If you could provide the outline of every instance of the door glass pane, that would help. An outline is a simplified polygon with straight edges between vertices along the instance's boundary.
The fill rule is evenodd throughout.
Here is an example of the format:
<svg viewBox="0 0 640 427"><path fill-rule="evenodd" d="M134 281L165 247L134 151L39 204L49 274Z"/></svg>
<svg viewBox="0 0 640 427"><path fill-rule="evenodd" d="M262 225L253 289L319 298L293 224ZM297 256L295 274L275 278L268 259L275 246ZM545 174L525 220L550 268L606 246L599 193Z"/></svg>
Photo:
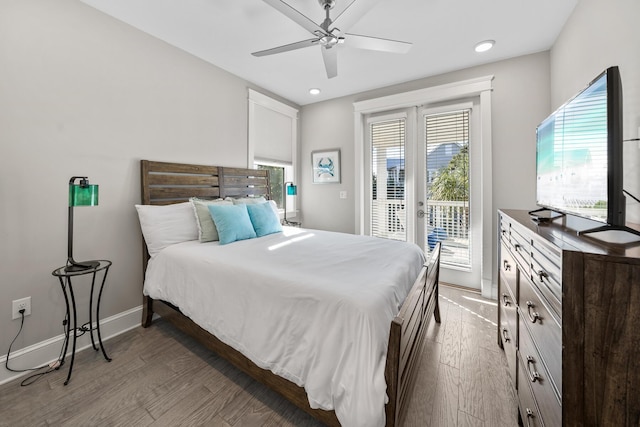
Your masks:
<svg viewBox="0 0 640 427"><path fill-rule="evenodd" d="M372 149L371 156L371 169L372 173L371 188L372 199L371 204L371 235L396 240L406 240L405 185L405 132L406 120L403 118L370 123L371 145Z"/></svg>
<svg viewBox="0 0 640 427"><path fill-rule="evenodd" d="M426 185L427 201L425 213L426 241L425 248L430 252L438 242L442 242L442 263L451 266L466 269L471 267L469 229L469 122L470 109L424 116L426 144Z"/></svg>

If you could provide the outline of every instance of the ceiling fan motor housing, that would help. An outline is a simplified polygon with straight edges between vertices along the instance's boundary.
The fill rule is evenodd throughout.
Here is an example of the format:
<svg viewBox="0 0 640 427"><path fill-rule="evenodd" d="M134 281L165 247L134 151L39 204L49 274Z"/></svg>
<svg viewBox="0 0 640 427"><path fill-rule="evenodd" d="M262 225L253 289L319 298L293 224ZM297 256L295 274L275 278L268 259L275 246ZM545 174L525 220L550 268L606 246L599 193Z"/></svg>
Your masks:
<svg viewBox="0 0 640 427"><path fill-rule="evenodd" d="M319 3L322 8L326 10L327 9L331 9L333 8L335 4L335 0L318 0Z"/></svg>

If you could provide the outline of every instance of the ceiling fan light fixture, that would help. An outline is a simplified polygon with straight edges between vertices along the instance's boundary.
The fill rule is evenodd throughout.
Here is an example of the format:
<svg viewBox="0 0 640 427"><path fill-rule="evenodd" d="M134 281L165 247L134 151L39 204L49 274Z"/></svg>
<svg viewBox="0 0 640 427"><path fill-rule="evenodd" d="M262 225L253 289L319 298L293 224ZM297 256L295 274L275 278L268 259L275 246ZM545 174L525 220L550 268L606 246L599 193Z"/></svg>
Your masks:
<svg viewBox="0 0 640 427"><path fill-rule="evenodd" d="M310 94L316 96L314 95L319 95L321 91L319 88L312 88L308 90Z"/></svg>
<svg viewBox="0 0 640 427"><path fill-rule="evenodd" d="M489 50L495 45L495 41L493 40L486 40L478 43L475 47L475 51L479 53L488 51Z"/></svg>

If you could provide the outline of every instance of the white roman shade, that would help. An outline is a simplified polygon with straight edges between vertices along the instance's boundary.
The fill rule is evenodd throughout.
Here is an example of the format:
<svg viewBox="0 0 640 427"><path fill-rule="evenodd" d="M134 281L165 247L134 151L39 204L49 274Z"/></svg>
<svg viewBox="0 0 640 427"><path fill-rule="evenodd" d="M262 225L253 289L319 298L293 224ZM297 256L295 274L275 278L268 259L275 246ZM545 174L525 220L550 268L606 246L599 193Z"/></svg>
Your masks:
<svg viewBox="0 0 640 427"><path fill-rule="evenodd" d="M253 90L249 89L249 157L248 162L249 168L258 159L290 165L294 163L297 134L297 122L298 110Z"/></svg>

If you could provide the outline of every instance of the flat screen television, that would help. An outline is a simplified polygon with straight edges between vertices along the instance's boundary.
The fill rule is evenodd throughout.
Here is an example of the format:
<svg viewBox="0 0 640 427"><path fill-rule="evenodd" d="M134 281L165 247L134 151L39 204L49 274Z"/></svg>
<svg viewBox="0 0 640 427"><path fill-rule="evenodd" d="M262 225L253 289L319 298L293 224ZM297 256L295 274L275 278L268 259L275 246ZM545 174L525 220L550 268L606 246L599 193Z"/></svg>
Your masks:
<svg viewBox="0 0 640 427"><path fill-rule="evenodd" d="M625 227L625 198L623 192L623 176L622 91L621 79L618 67L610 67L588 84L585 88L541 122L536 131L536 189L537 205L547 210L574 215L603 223L602 226L580 232L584 233L615 229L631 231Z"/></svg>

